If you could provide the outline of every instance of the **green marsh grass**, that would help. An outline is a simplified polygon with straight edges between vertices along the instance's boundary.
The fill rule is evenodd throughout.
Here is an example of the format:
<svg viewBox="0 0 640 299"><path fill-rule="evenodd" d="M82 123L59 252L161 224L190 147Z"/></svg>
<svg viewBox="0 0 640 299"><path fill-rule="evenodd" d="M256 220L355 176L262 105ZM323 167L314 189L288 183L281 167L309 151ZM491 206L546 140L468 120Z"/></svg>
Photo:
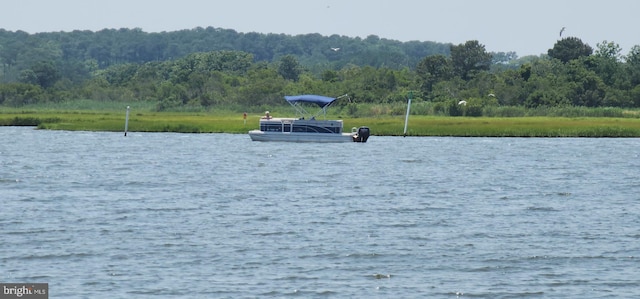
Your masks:
<svg viewBox="0 0 640 299"><path fill-rule="evenodd" d="M632 111L616 110L612 113L623 117L566 117L532 116L510 117L462 117L411 115L408 124L407 136L449 136L472 137L640 137L640 120L637 113ZM41 129L80 131L124 131L126 105L121 103L106 103L102 105L90 101L84 102L80 101L62 106L41 106L14 108L0 107L0 125L9 126L36 126ZM226 110L183 112L157 112L153 104L136 102L131 105L128 131L133 132L225 133L238 133L243 134L258 127L258 123L263 111L249 111L245 124L241 112ZM374 136L403 136L405 115L349 116L342 109L337 109L337 113L327 115L327 119L344 119L344 129L347 133L353 127L368 126ZM271 110L275 117L288 117L293 115L287 107L277 107ZM571 115L583 115L587 114L606 115L612 112L607 110L592 112L582 109L573 109Z"/></svg>

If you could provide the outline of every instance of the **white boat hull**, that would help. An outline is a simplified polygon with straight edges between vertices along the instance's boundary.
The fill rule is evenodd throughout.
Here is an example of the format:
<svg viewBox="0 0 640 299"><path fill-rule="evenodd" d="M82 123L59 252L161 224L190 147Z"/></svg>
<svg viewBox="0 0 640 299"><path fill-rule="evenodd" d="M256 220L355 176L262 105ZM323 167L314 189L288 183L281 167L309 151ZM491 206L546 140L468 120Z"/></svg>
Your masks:
<svg viewBox="0 0 640 299"><path fill-rule="evenodd" d="M285 96L285 100L295 108L300 117L294 118L273 118L267 110L259 122L259 129L249 131L249 135L252 141L275 142L303 142L326 143L366 142L370 134L368 127L353 128L351 133L345 133L343 130L343 120L317 120L316 117L322 112L326 117L326 108L338 99L329 97L314 95L299 95L297 96ZM308 114L305 109L300 105L304 103L317 105L322 109L314 115Z"/></svg>
<svg viewBox="0 0 640 299"><path fill-rule="evenodd" d="M248 132L252 141L282 142L296 142L300 143L304 142L325 143L330 143L353 142L353 134L345 133L338 134L324 133L313 133L291 132L266 132L258 130L253 130Z"/></svg>

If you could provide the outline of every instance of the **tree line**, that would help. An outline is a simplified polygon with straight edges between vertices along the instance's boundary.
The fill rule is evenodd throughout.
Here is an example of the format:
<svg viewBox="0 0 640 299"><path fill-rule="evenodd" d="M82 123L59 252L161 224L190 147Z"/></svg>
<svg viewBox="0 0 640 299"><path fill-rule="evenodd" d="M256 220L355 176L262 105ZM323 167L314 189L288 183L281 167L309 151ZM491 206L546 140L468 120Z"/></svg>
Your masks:
<svg viewBox="0 0 640 299"><path fill-rule="evenodd" d="M22 70L31 68L36 63L43 61L51 62L70 79L84 79L91 71L108 68L113 65L128 63L141 64L149 62L180 59L192 53L218 51L240 51L253 54L255 62L274 62L286 55L294 55L303 64L310 67L317 65L323 68L339 69L348 64L396 68L414 65L425 56L433 54L448 54L449 44L430 42L402 42L380 38L372 34L364 39L335 35L323 36L318 33L293 36L284 34L239 33L234 30L210 27L204 28L200 27L188 30L154 33L147 33L138 28L130 29L105 29L95 32L91 31L51 32L31 34L21 31L12 32L0 29L0 48L1 82L8 82L16 80Z"/></svg>
<svg viewBox="0 0 640 299"><path fill-rule="evenodd" d="M293 36L278 34L238 33L232 30L208 27L172 32L146 33L138 29L60 32L32 34L0 30L0 105L13 106L79 99L90 99L100 101L149 101L157 103L157 110L185 109L214 109L218 107L257 107L282 104L282 96L286 94L314 93L335 96L348 93L355 103L385 104L405 101L410 91L416 101L440 102L450 116L461 112L455 105L464 100L466 115L481 115L483 106L518 106L531 108L544 106L627 107L640 107L640 46L634 46L626 56L615 42L602 41L593 48L576 37L564 37L551 46L546 54L519 58L514 52L489 53L479 41L472 40L458 45L429 42L401 42L370 36L364 39L333 35L328 37L315 34Z"/></svg>

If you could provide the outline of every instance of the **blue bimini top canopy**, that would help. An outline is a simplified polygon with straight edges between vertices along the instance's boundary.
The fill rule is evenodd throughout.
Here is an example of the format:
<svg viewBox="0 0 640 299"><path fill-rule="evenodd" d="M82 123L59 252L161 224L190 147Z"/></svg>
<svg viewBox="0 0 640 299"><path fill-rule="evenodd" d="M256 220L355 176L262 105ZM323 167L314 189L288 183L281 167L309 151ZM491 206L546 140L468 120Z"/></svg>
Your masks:
<svg viewBox="0 0 640 299"><path fill-rule="evenodd" d="M294 96L287 96L283 97L291 104L294 105L300 103L310 103L318 105L320 108L324 108L328 106L336 100L338 99L336 98L329 97L317 95L298 95Z"/></svg>

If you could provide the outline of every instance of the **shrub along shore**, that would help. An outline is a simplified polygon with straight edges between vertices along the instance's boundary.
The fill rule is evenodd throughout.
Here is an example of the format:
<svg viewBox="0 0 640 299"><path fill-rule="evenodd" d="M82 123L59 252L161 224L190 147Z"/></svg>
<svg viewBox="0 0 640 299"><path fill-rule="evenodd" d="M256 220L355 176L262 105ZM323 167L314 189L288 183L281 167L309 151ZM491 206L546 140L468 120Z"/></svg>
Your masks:
<svg viewBox="0 0 640 299"><path fill-rule="evenodd" d="M407 136L447 136L470 137L640 137L640 119L623 117L552 117L544 116L522 117L459 117L411 115L408 124ZM247 113L246 124L242 113L234 112L156 112L149 110L139 110L131 109L128 126L128 132L168 132L191 133L227 133L244 134L252 129L256 129L262 113ZM126 111L102 110L29 109L11 108L0 108L0 126L33 126L39 129L81 131L108 131L113 132L124 131ZM405 115L388 115L350 118L339 115L328 114L327 119L344 118L344 131L350 131L352 127L368 126L374 136L403 136Z"/></svg>

